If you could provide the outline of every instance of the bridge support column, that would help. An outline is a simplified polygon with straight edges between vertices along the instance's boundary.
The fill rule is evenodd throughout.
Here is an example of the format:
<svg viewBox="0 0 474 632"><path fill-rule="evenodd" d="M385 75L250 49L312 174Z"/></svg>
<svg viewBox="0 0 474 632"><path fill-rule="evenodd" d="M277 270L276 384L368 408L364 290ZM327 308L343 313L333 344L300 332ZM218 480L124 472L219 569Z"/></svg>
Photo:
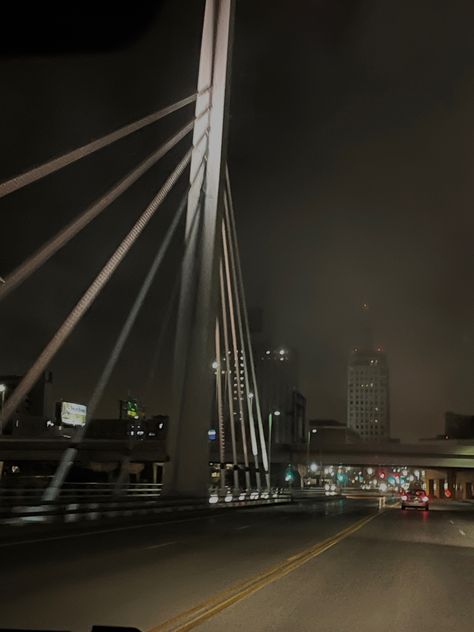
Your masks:
<svg viewBox="0 0 474 632"><path fill-rule="evenodd" d="M206 0L198 84L199 93L211 85L211 90L199 95L196 104L196 114L200 114L211 103L209 114L197 123L194 132L195 141L208 127L207 162L203 185L204 193L201 201L199 230L193 231L194 212L199 201L202 181L196 181L189 194L186 230L187 246L183 262L174 362L174 401L168 436L168 451L169 459L164 472L164 491L166 495L203 497L208 495L209 475L209 445L207 432L210 425L214 376L211 366L215 356L214 335L218 302L218 274L221 251L221 227L223 212L223 196L224 166L226 161L227 119L230 56L234 5L233 0ZM190 177L191 182L202 160L202 149L196 149L192 157Z"/></svg>

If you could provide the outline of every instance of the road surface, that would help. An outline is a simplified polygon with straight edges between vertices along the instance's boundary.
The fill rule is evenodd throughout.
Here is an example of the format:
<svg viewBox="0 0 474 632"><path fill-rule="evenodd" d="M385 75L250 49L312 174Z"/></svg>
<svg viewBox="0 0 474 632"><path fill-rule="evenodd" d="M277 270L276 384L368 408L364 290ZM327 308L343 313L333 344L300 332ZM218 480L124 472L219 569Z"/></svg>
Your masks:
<svg viewBox="0 0 474 632"><path fill-rule="evenodd" d="M374 500L348 500L328 502L308 502L293 506L227 511L212 517L186 518L166 524L128 527L13 545L0 543L0 627L83 631L93 624L133 626L157 632L173 630L228 631L414 632L450 630L472 632L474 619L474 505L456 503L433 506L429 513L388 508L380 513Z"/></svg>

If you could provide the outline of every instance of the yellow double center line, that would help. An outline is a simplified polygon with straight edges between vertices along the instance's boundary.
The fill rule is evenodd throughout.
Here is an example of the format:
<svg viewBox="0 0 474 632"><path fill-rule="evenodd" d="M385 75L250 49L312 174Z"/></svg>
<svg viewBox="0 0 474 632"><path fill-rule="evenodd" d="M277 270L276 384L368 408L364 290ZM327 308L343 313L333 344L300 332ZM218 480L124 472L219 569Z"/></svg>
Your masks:
<svg viewBox="0 0 474 632"><path fill-rule="evenodd" d="M248 580L235 584L226 590L217 594L205 601L190 609L185 611L153 628L148 632L184 632L192 629L233 604L253 594L262 588L280 579L356 532L383 512L378 512L360 520L343 530L317 544L312 546Z"/></svg>

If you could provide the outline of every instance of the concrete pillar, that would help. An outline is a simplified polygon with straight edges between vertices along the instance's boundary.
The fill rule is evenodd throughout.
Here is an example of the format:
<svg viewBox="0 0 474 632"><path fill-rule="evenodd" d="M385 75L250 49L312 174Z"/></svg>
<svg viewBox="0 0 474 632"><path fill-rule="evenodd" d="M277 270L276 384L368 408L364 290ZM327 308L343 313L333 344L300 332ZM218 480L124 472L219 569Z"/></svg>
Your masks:
<svg viewBox="0 0 474 632"><path fill-rule="evenodd" d="M174 363L174 401L167 442L169 460L164 470L164 491L165 495L202 497L207 495L210 477L208 432L211 416L213 386L214 334L218 301L218 269L221 253L221 227L223 211L223 184L225 175L229 71L234 5L233 0L206 0L198 84L199 92L211 84L213 90L199 97L196 104L196 114L200 114L211 100L212 105L208 117L203 117L196 128L194 136L195 140L202 134L202 128L209 127L204 193L200 215L200 228L187 251L183 263ZM190 233L195 207L199 198L200 182L196 182L189 196L186 235ZM202 160L202 147L194 152L191 163L191 181Z"/></svg>
<svg viewBox="0 0 474 632"><path fill-rule="evenodd" d="M447 473L447 480L448 488L451 494L451 498L456 498L457 493L456 482L456 471L454 470L448 470Z"/></svg>

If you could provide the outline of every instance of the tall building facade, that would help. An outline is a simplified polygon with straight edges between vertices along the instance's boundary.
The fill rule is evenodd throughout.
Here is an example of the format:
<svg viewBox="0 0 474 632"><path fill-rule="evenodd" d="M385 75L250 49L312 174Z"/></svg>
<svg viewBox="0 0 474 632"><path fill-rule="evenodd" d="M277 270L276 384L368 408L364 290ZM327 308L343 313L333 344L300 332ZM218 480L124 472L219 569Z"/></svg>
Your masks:
<svg viewBox="0 0 474 632"><path fill-rule="evenodd" d="M364 441L390 439L389 373L386 353L380 348L373 350L367 350L355 348L351 355L348 367L347 392L347 426L358 433Z"/></svg>
<svg viewBox="0 0 474 632"><path fill-rule="evenodd" d="M272 441L276 444L292 444L304 441L306 429L306 399L298 390L298 359L296 351L283 347L274 348L269 345L255 345L254 349L257 378L262 413L266 418L271 413L279 412L273 418Z"/></svg>

